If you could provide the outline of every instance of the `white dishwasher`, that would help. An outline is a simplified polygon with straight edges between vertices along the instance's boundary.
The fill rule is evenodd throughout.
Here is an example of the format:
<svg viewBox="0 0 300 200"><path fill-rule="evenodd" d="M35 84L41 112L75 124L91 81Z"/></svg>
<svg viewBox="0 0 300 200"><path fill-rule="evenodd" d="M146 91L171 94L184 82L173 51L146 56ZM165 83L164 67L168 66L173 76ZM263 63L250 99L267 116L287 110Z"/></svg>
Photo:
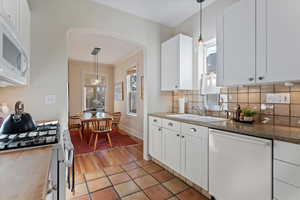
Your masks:
<svg viewBox="0 0 300 200"><path fill-rule="evenodd" d="M265 139L237 134L218 130L210 129L209 134L209 193L217 200L272 200L272 141Z"/></svg>

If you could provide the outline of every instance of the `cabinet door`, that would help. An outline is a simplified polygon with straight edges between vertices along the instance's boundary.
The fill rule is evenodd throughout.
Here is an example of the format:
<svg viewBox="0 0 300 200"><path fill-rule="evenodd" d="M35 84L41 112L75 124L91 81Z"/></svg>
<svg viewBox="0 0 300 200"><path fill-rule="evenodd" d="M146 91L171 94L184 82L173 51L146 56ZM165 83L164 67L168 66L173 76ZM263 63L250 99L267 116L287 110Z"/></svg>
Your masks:
<svg viewBox="0 0 300 200"><path fill-rule="evenodd" d="M271 141L257 138L239 135L221 131L211 130L209 137L209 170L210 168L209 177L209 191L217 200L237 200L235 199L251 200L255 199L268 200L272 200L272 145Z"/></svg>
<svg viewBox="0 0 300 200"><path fill-rule="evenodd" d="M180 171L180 158L181 153L180 148L181 144L181 140L179 132L172 131L167 129L163 129L164 143L164 158L165 162L169 167L173 169L179 173Z"/></svg>
<svg viewBox="0 0 300 200"><path fill-rule="evenodd" d="M186 135L185 138L186 143L185 147L186 151L185 156L185 173L186 177L196 184L207 190L208 188L208 139Z"/></svg>
<svg viewBox="0 0 300 200"><path fill-rule="evenodd" d="M30 55L30 43L31 25L31 14L29 6L27 2L27 0L20 0L20 32L21 40L25 48L27 54Z"/></svg>
<svg viewBox="0 0 300 200"><path fill-rule="evenodd" d="M179 88L179 56L180 58L179 51L179 36L177 36L163 43L161 49L161 90L163 91L167 91L174 90L178 88Z"/></svg>
<svg viewBox="0 0 300 200"><path fill-rule="evenodd" d="M163 141L162 132L162 128L154 125L150 125L150 146L149 144L150 155L152 156L156 159L160 161L162 161L162 139Z"/></svg>
<svg viewBox="0 0 300 200"><path fill-rule="evenodd" d="M3 10L4 14L7 18L8 20L14 28L18 31L19 31L19 0L3 0Z"/></svg>
<svg viewBox="0 0 300 200"><path fill-rule="evenodd" d="M286 81L300 80L300 62L299 58L300 46L300 42L299 38L300 32L299 20L300 16L300 1L296 0L264 0L259 2L259 8L262 11L257 13L259 14L258 22L263 23L261 27L267 27L263 30L258 29L258 34L259 38L263 38L260 43L266 45L261 47L261 55L266 56L266 61L261 64L258 69L258 76L262 78L261 82Z"/></svg>
<svg viewBox="0 0 300 200"><path fill-rule="evenodd" d="M223 15L223 34L222 33L223 38L222 45L223 49L222 58L223 65L218 65L223 67L223 85L229 86L232 85L249 84L255 82L255 66L256 62L255 57L256 50L255 49L255 32L256 8L255 6L256 4L254 0L241 0L225 9Z"/></svg>

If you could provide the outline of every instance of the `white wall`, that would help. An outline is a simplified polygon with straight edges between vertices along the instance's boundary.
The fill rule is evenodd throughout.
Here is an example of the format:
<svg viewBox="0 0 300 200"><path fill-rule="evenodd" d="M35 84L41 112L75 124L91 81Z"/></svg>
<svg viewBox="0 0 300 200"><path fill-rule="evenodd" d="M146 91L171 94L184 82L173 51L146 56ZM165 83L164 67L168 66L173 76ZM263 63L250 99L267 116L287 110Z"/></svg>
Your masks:
<svg viewBox="0 0 300 200"><path fill-rule="evenodd" d="M16 100L24 100L26 111L31 113L36 120L45 119L59 119L66 125L68 106L67 86L68 80L67 61L67 32L71 29L78 28L82 28L94 30L100 33L136 43L143 46L145 51L145 109L144 116L146 117L148 112L158 112L169 111L170 95L162 95L160 92L160 43L170 37L173 33L173 29L113 9L108 7L99 5L89 0L30 0L32 11L32 23L31 44L32 48L31 65L31 75L30 86L22 88L8 88L0 90L0 102L7 101L11 107ZM49 94L53 94L57 95L57 100L56 104L50 105L45 105L44 97ZM147 145L144 150L147 151Z"/></svg>
<svg viewBox="0 0 300 200"><path fill-rule="evenodd" d="M122 113L121 123L120 124L120 128L128 133L140 138L143 138L143 117L144 119L143 108L144 102L141 98L141 76L144 75L144 58L143 51L141 50L125 57L116 63L115 64L114 75L115 83L123 81L124 85L124 101L114 101L114 111ZM128 69L135 66L137 69L137 77L138 75L137 82L137 116L128 115L127 105L128 101L127 96L127 89L126 85L127 81L126 78Z"/></svg>

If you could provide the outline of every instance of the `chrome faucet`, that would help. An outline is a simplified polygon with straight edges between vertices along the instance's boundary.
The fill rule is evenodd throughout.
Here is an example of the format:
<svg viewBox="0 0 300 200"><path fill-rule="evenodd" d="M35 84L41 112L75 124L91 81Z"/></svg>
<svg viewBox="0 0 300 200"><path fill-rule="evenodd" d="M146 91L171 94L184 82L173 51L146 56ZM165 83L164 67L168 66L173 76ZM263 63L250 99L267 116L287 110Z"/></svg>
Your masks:
<svg viewBox="0 0 300 200"><path fill-rule="evenodd" d="M198 106L192 106L192 110L198 111L199 115L206 116L207 114L207 108L204 106L196 105Z"/></svg>

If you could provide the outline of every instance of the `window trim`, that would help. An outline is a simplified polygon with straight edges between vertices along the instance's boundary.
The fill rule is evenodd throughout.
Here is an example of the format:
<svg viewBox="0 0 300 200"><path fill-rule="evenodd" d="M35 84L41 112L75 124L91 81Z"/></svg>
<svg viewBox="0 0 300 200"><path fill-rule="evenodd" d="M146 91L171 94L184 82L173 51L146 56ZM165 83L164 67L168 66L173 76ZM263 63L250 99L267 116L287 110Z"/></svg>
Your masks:
<svg viewBox="0 0 300 200"><path fill-rule="evenodd" d="M93 75L97 76L97 73L93 72L89 72L83 71L81 73L81 81L82 95L81 100L82 98L82 111L86 110L86 91L85 86L86 88L85 79L86 75ZM108 80L109 76L106 72L101 72L100 76L104 76L106 80L106 86L105 97L105 102L107 102L106 100L109 99L108 92L107 93L108 89L109 79ZM107 108L107 103L105 103L105 105L104 107L106 111L108 107Z"/></svg>
<svg viewBox="0 0 300 200"><path fill-rule="evenodd" d="M129 79L132 74L136 74L137 78L138 76L137 69L136 66L132 67L128 68L126 75L126 110L127 116L133 117L137 117L137 110L136 113L130 112L129 103L130 102L129 99L129 91L130 93L129 86L130 88L129 83L130 83ZM135 67L135 72L131 72L134 71L131 69L134 69ZM137 83L135 84L138 84L138 80Z"/></svg>

